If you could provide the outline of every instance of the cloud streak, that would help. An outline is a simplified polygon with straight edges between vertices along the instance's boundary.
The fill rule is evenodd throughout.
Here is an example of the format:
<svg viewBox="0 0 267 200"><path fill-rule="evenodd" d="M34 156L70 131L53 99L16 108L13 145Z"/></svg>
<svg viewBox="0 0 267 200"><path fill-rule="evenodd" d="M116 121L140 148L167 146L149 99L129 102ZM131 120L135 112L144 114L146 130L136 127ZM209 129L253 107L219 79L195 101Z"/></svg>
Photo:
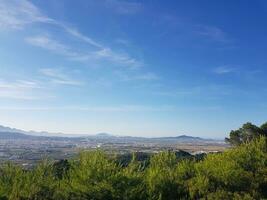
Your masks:
<svg viewBox="0 0 267 200"><path fill-rule="evenodd" d="M132 68L137 68L142 66L142 63L139 61L135 59L130 57L129 55L121 53L117 53L113 51L109 48L106 48L102 49L93 53L93 55L94 57L99 59L104 58L108 59L116 63L118 63L124 65L130 66Z"/></svg>
<svg viewBox="0 0 267 200"><path fill-rule="evenodd" d="M196 28L195 32L201 36L208 38L215 41L223 42L227 42L230 40L227 37L225 32L221 29L215 26L203 25L196 25L195 28Z"/></svg>
<svg viewBox="0 0 267 200"><path fill-rule="evenodd" d="M28 37L25 39L29 44L45 49L49 50L55 53L60 54L74 60L79 61L90 61L93 59L100 61L101 59L104 60L115 63L115 64L129 67L134 68L142 66L142 62L141 62L125 53L118 53L112 49L83 34L76 29L58 21L49 17L45 15L33 4L26 0L0 0L0 28L5 29L22 29L31 24L39 23L43 23L52 25L56 26L60 28L70 35L79 40L84 42L92 47L96 48L96 50L84 53L78 53L73 50L67 45L54 39L47 35L43 35ZM111 1L108 3L114 4L122 6L121 9L123 8L129 11L138 5L139 4L124 2Z"/></svg>
<svg viewBox="0 0 267 200"><path fill-rule="evenodd" d="M25 39L25 41L34 46L42 48L64 56L69 57L76 57L79 55L76 53L71 51L70 47L61 43L58 41L53 39L48 36L43 35L39 35L37 36L29 37Z"/></svg>
<svg viewBox="0 0 267 200"><path fill-rule="evenodd" d="M57 69L49 68L44 68L40 70L40 73L49 79L50 82L57 84L65 85L80 86L84 84L82 81L72 78L61 70Z"/></svg>
<svg viewBox="0 0 267 200"><path fill-rule="evenodd" d="M73 28L71 28L63 24L59 23L56 23L60 26L68 33L73 36L80 40L85 42L93 46L100 48L105 48L102 45L91 38L87 36L84 35L77 30Z"/></svg>
<svg viewBox="0 0 267 200"><path fill-rule="evenodd" d="M80 80L75 79L71 77L69 73L67 73L60 69L46 68L42 68L39 72L43 77L33 80L21 79L13 80L15 79L9 80L0 79L0 98L5 99L28 100L39 100L55 98L56 96L51 93L53 90L53 86L57 85L61 86L62 85L75 86L79 87L86 84Z"/></svg>
<svg viewBox="0 0 267 200"><path fill-rule="evenodd" d="M106 7L110 8L111 9L117 13L123 15L130 15L135 14L143 10L143 5L141 3L137 2L132 2L120 0L106 0L105 3Z"/></svg>
<svg viewBox="0 0 267 200"><path fill-rule="evenodd" d="M27 25L34 23L54 23L53 19L47 17L40 12L38 8L31 3L25 0L0 0L0 29L21 29L25 27Z"/></svg>
<svg viewBox="0 0 267 200"><path fill-rule="evenodd" d="M25 41L30 44L37 47L50 51L56 54L61 55L71 60L83 62L96 61L101 61L106 60L118 64L122 66L126 66L132 69L140 68L143 64L137 60L133 58L131 58L128 54L124 53L117 53L108 48L104 48L99 50L93 51L89 53L79 52L74 51L71 47L56 40L47 35L36 35L38 36L34 36L25 38Z"/></svg>
<svg viewBox="0 0 267 200"><path fill-rule="evenodd" d="M216 68L212 71L216 74L222 75L227 74L233 73L237 70L235 68L227 66L221 66Z"/></svg>
<svg viewBox="0 0 267 200"><path fill-rule="evenodd" d="M152 81L159 80L160 78L159 76L151 72L147 72L140 74L134 74L134 75L132 74L130 75L124 72L118 71L117 72L116 70L115 75L117 75L121 81L137 81L135 80L140 81L138 80L145 81Z"/></svg>
<svg viewBox="0 0 267 200"><path fill-rule="evenodd" d="M3 98L11 99L30 100L34 100L46 98L50 98L53 96L43 94L44 87L42 87L40 83L38 81L20 80L14 81L10 81L0 80L0 97Z"/></svg>

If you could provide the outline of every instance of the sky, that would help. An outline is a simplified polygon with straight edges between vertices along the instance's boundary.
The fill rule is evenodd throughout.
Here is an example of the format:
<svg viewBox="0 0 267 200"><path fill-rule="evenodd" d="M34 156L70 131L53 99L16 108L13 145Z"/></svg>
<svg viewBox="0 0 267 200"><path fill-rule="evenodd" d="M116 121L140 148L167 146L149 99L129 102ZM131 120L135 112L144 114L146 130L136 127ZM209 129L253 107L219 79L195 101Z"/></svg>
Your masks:
<svg viewBox="0 0 267 200"><path fill-rule="evenodd" d="M267 2L263 0L248 1L244 0L229 1L191 0L184 1L170 0L165 1L153 0L140 1L112 0L78 0L74 1L62 0L0 0L0 124L20 129L78 134L93 134L104 132L116 135L147 136L145 137L174 136L184 134L209 138L224 138L230 131L249 121L258 125L267 121L267 84L266 80L267 70Z"/></svg>

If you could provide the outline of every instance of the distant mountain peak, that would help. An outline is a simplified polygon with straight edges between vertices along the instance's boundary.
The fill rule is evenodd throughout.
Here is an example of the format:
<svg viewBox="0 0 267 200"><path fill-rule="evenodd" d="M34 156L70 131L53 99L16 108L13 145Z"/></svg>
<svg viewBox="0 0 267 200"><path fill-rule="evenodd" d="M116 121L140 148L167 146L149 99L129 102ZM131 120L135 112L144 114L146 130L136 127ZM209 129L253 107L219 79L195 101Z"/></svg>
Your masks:
<svg viewBox="0 0 267 200"><path fill-rule="evenodd" d="M18 129L12 128L5 126L0 125L0 131L3 132L12 132L21 133L25 133L25 131Z"/></svg>
<svg viewBox="0 0 267 200"><path fill-rule="evenodd" d="M202 140L203 138L191 136L185 135L181 135L179 136L176 137L182 139L182 138L187 139L197 139Z"/></svg>
<svg viewBox="0 0 267 200"><path fill-rule="evenodd" d="M99 133L94 136L99 137L104 137L102 138L106 137L104 138L109 137L116 137L111 134L107 133L102 132L104 133Z"/></svg>

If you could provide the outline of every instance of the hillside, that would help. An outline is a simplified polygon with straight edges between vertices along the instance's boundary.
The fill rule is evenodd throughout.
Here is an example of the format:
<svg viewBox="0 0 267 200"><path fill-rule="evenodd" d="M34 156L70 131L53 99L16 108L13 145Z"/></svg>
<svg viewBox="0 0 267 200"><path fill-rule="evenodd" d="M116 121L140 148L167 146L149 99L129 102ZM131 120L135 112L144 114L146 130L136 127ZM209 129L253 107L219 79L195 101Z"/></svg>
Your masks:
<svg viewBox="0 0 267 200"><path fill-rule="evenodd" d="M21 139L31 139L34 137L32 136L21 133L15 132L8 132L0 131L0 139L10 139L14 140Z"/></svg>

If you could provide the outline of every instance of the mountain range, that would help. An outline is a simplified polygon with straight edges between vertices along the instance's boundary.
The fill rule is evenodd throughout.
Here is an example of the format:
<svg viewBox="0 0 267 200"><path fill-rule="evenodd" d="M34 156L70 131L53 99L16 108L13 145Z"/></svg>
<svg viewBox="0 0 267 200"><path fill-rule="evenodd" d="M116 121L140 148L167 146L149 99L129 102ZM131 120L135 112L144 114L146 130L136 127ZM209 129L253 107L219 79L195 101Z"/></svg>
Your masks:
<svg viewBox="0 0 267 200"><path fill-rule="evenodd" d="M124 136L116 136L111 134L105 133L100 133L95 135L91 135L81 134L80 135L57 133L42 132L32 131L26 131L14 128L3 126L0 125L0 139L42 139L47 138L60 140L61 139L66 139L70 140L79 139L85 139L101 141L109 141L109 140L117 142L127 142L144 141L165 142L197 142L214 141L216 140L208 139L204 139L204 138L182 135L174 137L158 137L148 138L144 137Z"/></svg>

